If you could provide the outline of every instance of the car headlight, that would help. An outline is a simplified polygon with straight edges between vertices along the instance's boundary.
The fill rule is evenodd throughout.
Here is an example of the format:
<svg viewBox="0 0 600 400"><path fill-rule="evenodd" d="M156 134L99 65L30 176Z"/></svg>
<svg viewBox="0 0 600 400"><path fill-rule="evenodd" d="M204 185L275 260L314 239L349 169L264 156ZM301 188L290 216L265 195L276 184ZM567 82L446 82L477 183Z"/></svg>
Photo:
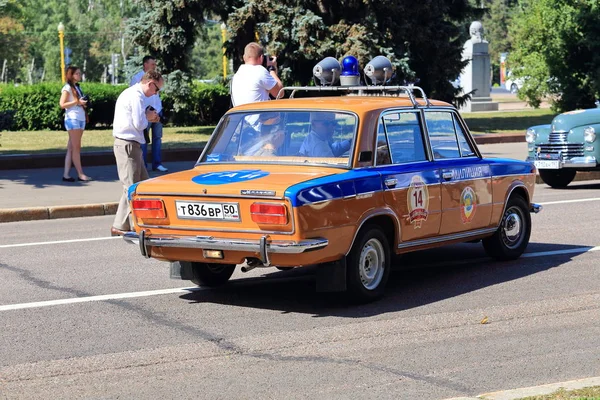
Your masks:
<svg viewBox="0 0 600 400"><path fill-rule="evenodd" d="M526 142L529 143L534 143L537 137L537 134L534 129L527 129L526 134Z"/></svg>
<svg viewBox="0 0 600 400"><path fill-rule="evenodd" d="M595 130L594 128L590 126L591 127L586 127L584 130L584 140L589 143L591 143L595 141L596 137Z"/></svg>

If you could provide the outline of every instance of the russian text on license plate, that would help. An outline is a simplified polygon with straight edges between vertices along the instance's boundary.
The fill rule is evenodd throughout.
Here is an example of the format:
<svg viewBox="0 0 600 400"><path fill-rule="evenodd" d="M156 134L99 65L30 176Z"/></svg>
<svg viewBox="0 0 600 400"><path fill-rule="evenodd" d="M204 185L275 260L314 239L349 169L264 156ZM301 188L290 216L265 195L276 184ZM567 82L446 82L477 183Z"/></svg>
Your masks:
<svg viewBox="0 0 600 400"><path fill-rule="evenodd" d="M534 164L538 169L559 169L560 167L560 161L558 160L536 160L535 159Z"/></svg>
<svg viewBox="0 0 600 400"><path fill-rule="evenodd" d="M238 221L240 220L238 203L223 203L201 202L176 201L177 216L180 218L189 219L208 219L215 220Z"/></svg>

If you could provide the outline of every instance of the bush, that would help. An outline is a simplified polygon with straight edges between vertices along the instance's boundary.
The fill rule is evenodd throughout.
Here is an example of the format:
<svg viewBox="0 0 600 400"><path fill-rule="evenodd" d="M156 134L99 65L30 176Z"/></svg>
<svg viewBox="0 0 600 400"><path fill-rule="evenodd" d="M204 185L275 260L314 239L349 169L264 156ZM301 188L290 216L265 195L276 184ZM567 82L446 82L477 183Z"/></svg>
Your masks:
<svg viewBox="0 0 600 400"><path fill-rule="evenodd" d="M63 130L64 111L59 107L60 91L63 85L59 83L40 83L42 84L13 86L4 84L0 85L0 120L8 130ZM194 83L185 112L176 113L172 111L173 99L166 93L161 96L165 113L169 123L181 126L200 125L211 125L216 123L227 110L230 102L227 88L223 86L198 83ZM85 129L97 126L111 126L113 121L115 104L119 94L128 86L93 83L81 83L81 90L90 97L89 122Z"/></svg>

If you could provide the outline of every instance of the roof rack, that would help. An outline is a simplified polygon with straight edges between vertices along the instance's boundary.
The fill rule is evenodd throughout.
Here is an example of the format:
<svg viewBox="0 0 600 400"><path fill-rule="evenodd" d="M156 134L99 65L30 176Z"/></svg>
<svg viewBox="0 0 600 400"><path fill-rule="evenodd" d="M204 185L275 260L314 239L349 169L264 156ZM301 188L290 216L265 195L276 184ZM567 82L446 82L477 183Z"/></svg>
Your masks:
<svg viewBox="0 0 600 400"><path fill-rule="evenodd" d="M288 87L283 87L279 92L276 99L282 98L285 90L291 90L290 98L294 98L296 91L319 92L329 91L336 92L357 92L356 95L361 95L366 94L363 92L379 92L383 93L396 92L402 92L406 93L412 104L416 109L420 106L417 102L415 97L413 91L417 91L421 93L421 97L425 102L427 107L432 106L424 91L421 87L415 86L292 86Z"/></svg>

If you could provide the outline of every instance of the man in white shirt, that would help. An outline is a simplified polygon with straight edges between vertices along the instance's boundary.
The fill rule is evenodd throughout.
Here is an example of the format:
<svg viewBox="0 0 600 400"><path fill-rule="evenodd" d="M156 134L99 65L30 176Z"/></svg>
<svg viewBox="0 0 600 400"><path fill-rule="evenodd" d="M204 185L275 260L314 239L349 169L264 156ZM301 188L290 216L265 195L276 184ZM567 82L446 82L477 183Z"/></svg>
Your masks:
<svg viewBox="0 0 600 400"><path fill-rule="evenodd" d="M148 175L142 155L141 145L145 143L143 130L151 123L158 121L159 117L156 111L146 109L146 99L158 93L164 84L162 76L157 71L149 71L142 77L141 82L126 89L120 94L116 102L113 125L114 149L119 178L123 186L123 190L111 231L111 236L122 235L131 229L129 218L130 211L128 199L128 190L131 185L142 180L148 179Z"/></svg>
<svg viewBox="0 0 600 400"><path fill-rule="evenodd" d="M146 138L150 141L149 131L151 130L152 166L153 171L167 172L169 170L162 165L161 154L163 126L160 120L158 122L154 122L149 125L146 132ZM151 56L145 56L143 59L143 70L135 74L130 81L130 86L139 83L146 72L156 70L156 59ZM146 102L146 105L153 107L160 117L162 117L162 103L159 95L156 94L149 97ZM142 145L144 162L147 158L147 142Z"/></svg>
<svg viewBox="0 0 600 400"><path fill-rule="evenodd" d="M239 67L232 80L231 89L232 102L234 106L255 102L265 101L269 100L269 94L275 97L283 87L282 83L277 74L277 64L276 57L272 57L266 62L267 68L263 67L264 50L258 43L252 42L245 47L243 58L245 63Z"/></svg>

